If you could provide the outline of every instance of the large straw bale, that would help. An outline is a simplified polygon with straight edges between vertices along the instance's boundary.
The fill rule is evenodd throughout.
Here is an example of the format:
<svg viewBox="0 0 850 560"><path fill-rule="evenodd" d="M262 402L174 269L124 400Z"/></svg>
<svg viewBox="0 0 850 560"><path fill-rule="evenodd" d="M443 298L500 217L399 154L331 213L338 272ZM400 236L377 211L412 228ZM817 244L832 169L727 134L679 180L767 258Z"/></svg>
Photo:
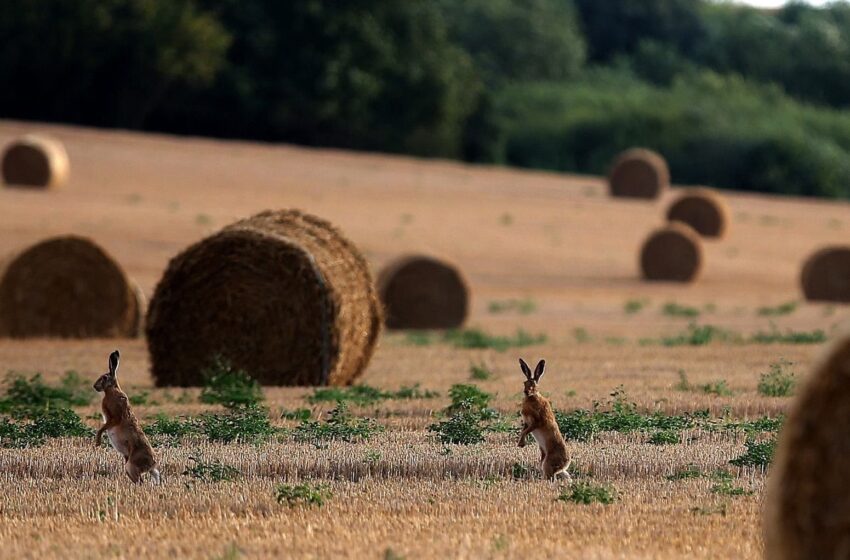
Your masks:
<svg viewBox="0 0 850 560"><path fill-rule="evenodd" d="M2 161L2 173L5 184L16 186L50 188L62 186L68 179L70 167L67 153L61 142L56 139L42 135L32 134L20 138L12 142L5 150Z"/></svg>
<svg viewBox="0 0 850 560"><path fill-rule="evenodd" d="M850 558L850 485L847 480L850 469L850 389L850 334L845 330L828 348L795 399L781 432L775 458L770 468L764 520L765 536L765 557L772 560L796 560Z"/></svg>
<svg viewBox="0 0 850 560"><path fill-rule="evenodd" d="M379 294L384 307L387 327L393 329L448 329L462 326L468 314L469 306L469 290L467 281L457 267L446 261L423 255L408 255L393 261L380 272L377 281Z"/></svg>
<svg viewBox="0 0 850 560"><path fill-rule="evenodd" d="M264 212L235 223L187 248L171 260L151 299L146 324L153 375L157 385L192 386L202 384L204 371L218 357L247 372L265 385L344 385L352 383L365 369L373 352L382 323L379 303L369 269L358 249L327 221L293 210Z"/></svg>
<svg viewBox="0 0 850 560"><path fill-rule="evenodd" d="M117 262L92 240L76 236L62 236L43 241L7 258L0 272L0 335L12 337L61 337L74 338L97 337L131 337L139 334L143 303L143 297L134 282L127 277Z"/></svg>
<svg viewBox="0 0 850 560"><path fill-rule="evenodd" d="M702 269L703 254L701 241L698 234L688 225L677 222L672 222L653 231L643 244L640 256L640 267L644 278L650 280L684 282L691 282L697 279Z"/></svg>
<svg viewBox="0 0 850 560"><path fill-rule="evenodd" d="M661 155L653 151L641 148L632 148L621 153L614 161L608 177L610 196L619 197L645 199L656 199L669 187L670 175L666 161Z"/></svg>

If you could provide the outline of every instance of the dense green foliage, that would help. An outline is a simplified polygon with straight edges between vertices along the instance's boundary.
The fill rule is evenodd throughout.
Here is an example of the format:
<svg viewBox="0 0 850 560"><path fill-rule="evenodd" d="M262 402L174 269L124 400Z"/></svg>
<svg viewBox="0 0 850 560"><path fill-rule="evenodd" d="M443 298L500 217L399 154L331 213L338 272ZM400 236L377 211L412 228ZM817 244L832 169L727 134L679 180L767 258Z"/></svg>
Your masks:
<svg viewBox="0 0 850 560"><path fill-rule="evenodd" d="M836 2L820 9L794 3L774 12L704 0L437 0L355 0L347 2L312 0L9 0L0 3L0 82L11 85L0 90L0 116L399 152L546 169L602 173L618 151L636 144L656 149L669 160L674 181L769 192L847 198L850 194L850 116L843 110L850 105L850 5Z"/></svg>

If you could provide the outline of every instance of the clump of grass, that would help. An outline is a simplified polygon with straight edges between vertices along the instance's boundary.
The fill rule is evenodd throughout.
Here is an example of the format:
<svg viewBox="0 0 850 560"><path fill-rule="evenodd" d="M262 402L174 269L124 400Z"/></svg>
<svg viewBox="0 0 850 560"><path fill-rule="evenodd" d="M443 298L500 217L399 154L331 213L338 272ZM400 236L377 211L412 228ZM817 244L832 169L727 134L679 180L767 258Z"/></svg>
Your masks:
<svg viewBox="0 0 850 560"><path fill-rule="evenodd" d="M644 309L650 302L646 299L630 299L625 302L624 307L624 312L627 314L634 314L638 313Z"/></svg>
<svg viewBox="0 0 850 560"><path fill-rule="evenodd" d="M696 318L702 313L698 308L679 304L675 302L667 302L662 309L662 313L667 316L673 317Z"/></svg>
<svg viewBox="0 0 850 560"><path fill-rule="evenodd" d="M407 344L415 346L429 346L435 342L435 338L432 333L425 331L409 331L406 335L405 340Z"/></svg>
<svg viewBox="0 0 850 560"><path fill-rule="evenodd" d="M266 441L271 437L276 434L277 430L270 423L268 412L265 408L257 406L242 406L232 409L223 414L204 414L199 419L199 430L211 441L228 443L232 442L249 443L260 443Z"/></svg>
<svg viewBox="0 0 850 560"><path fill-rule="evenodd" d="M725 496L737 496L752 495L753 491L747 490L743 487L735 486L733 483L734 478L732 474L727 471L720 469L711 474L711 478L716 481L710 490L713 493Z"/></svg>
<svg viewBox="0 0 850 560"><path fill-rule="evenodd" d="M798 305L798 301L790 301L774 306L768 306L760 307L757 311L757 315L762 316L768 316L768 317L788 315L796 311Z"/></svg>
<svg viewBox="0 0 850 560"><path fill-rule="evenodd" d="M778 397L787 397L793 395L796 385L795 375L791 368L793 364L783 359L770 365L770 370L762 374L757 387L758 393L765 396Z"/></svg>
<svg viewBox="0 0 850 560"><path fill-rule="evenodd" d="M758 467L764 469L769 466L774 456L777 442L776 438L773 438L759 442L752 440L745 441L746 448L745 452L737 458L730 460L730 464L742 467L747 466Z"/></svg>
<svg viewBox="0 0 850 560"><path fill-rule="evenodd" d="M312 415L310 409L304 408L297 408L297 409L289 411L284 410L281 414L281 419L292 420L297 420L302 421L309 420Z"/></svg>
<svg viewBox="0 0 850 560"><path fill-rule="evenodd" d="M665 445L678 444L681 440L680 433L675 430L658 430L651 435L647 442L654 445Z"/></svg>
<svg viewBox="0 0 850 560"><path fill-rule="evenodd" d="M728 386L726 380L722 380L711 382L704 384L695 385L690 382L684 370L678 370L679 381L672 387L679 391L695 391L722 396L730 396L734 393Z"/></svg>
<svg viewBox="0 0 850 560"><path fill-rule="evenodd" d="M61 379L58 386L46 384L38 373L29 377L17 372L11 372L7 374L5 395L0 401L0 412L9 412L19 409L32 408L85 406L89 404L94 394L89 385L74 371L68 371Z"/></svg>
<svg viewBox="0 0 850 560"><path fill-rule="evenodd" d="M528 298L518 299L496 300L490 301L488 305L488 311L493 314L498 314L508 312L516 312L522 315L527 315L535 312L538 307L537 303L532 299Z"/></svg>
<svg viewBox="0 0 850 560"><path fill-rule="evenodd" d="M201 402L211 404L221 404L228 408L257 405L263 399L262 390L258 382L242 370L233 368L229 362L218 355L213 360L212 365L203 371L204 385L200 397Z"/></svg>
<svg viewBox="0 0 850 560"><path fill-rule="evenodd" d="M328 387L316 388L312 394L306 397L311 404L325 402L345 402L360 406L372 405L382 401L391 399L400 400L427 399L439 397L439 393L431 390L422 390L419 383L409 386L402 386L397 392L386 391L367 385L356 385L348 387Z"/></svg>
<svg viewBox="0 0 850 560"><path fill-rule="evenodd" d="M173 438L180 438L190 434L197 433L198 430L196 424L191 420L182 420L178 418L172 418L160 412L151 424L146 425L142 430L149 436L165 436Z"/></svg>
<svg viewBox="0 0 850 560"><path fill-rule="evenodd" d="M299 505L314 506L321 507L334 496L327 485L319 485L304 483L295 485L283 484L279 485L276 489L276 499L279 504L284 504L291 508Z"/></svg>
<svg viewBox="0 0 850 560"><path fill-rule="evenodd" d="M677 481L681 480L698 478L702 476L702 472L697 465L691 464L684 468L677 471L670 475L667 475L665 478L670 481Z"/></svg>
<svg viewBox="0 0 850 560"><path fill-rule="evenodd" d="M544 334L532 335L520 328L513 336L502 336L489 334L479 329L465 329L463 330L451 330L445 333L444 340L457 348L466 349L493 349L500 352L516 347L525 347L545 343L548 337Z"/></svg>
<svg viewBox="0 0 850 560"><path fill-rule="evenodd" d="M476 364L474 363L470 365L470 378L474 380L483 381L488 380L492 377L492 373L488 367L483 362Z"/></svg>
<svg viewBox="0 0 850 560"><path fill-rule="evenodd" d="M728 386L726 380L722 379L721 380L715 381L700 385L698 387L703 393L716 395L719 396L733 396L733 391Z"/></svg>
<svg viewBox="0 0 850 560"><path fill-rule="evenodd" d="M143 406L149 404L149 400L150 393L147 391L142 391L129 396L129 401L131 405L136 406Z"/></svg>
<svg viewBox="0 0 850 560"><path fill-rule="evenodd" d="M587 505L594 503L599 503L607 505L613 503L617 498L617 493L615 488L610 485L596 485L588 482L578 481L567 487L562 489L557 499L561 501L570 502Z"/></svg>
<svg viewBox="0 0 850 560"><path fill-rule="evenodd" d="M511 468L511 474L512 478L516 480L520 480L527 479L531 477L531 471L527 465L518 462L514 462Z"/></svg>
<svg viewBox="0 0 850 560"><path fill-rule="evenodd" d="M348 387L324 387L316 388L313 393L307 397L307 401L313 404L325 402L349 403L360 406L372 405L386 399L390 398L389 394L377 388L367 385L355 385Z"/></svg>
<svg viewBox="0 0 850 560"><path fill-rule="evenodd" d="M226 465L217 460L207 461L199 456L189 456L189 460L194 463L186 467L182 474L184 476L190 477L193 481L206 482L210 483L214 482L231 481L241 474L240 470L232 466Z"/></svg>
<svg viewBox="0 0 850 560"><path fill-rule="evenodd" d="M351 414L345 401L340 401L335 408L327 413L327 418L324 422L317 420L305 420L294 431L295 440L299 442L309 442L319 448L323 442L334 440L348 442L366 441L377 433L381 432L384 428L371 419L359 418L355 417Z"/></svg>
<svg viewBox="0 0 850 560"><path fill-rule="evenodd" d="M674 336L661 338L659 342L664 346L672 347L677 346L700 346L715 342L737 341L741 337L730 331L711 325L698 325L692 322L688 327L687 331Z"/></svg>
<svg viewBox="0 0 850 560"><path fill-rule="evenodd" d="M680 391L692 391L693 387L687 377L685 370L681 369L678 372L679 381L674 385L673 389Z"/></svg>
<svg viewBox="0 0 850 560"><path fill-rule="evenodd" d="M577 327L573 329L573 336L577 343L582 344L590 342L592 338L587 330L583 327Z"/></svg>
<svg viewBox="0 0 850 560"><path fill-rule="evenodd" d="M758 344L772 344L776 343L789 344L816 344L825 342L827 339L826 333L822 330L818 329L811 331L801 331L789 330L782 332L773 325L770 331L760 331L751 335L750 342Z"/></svg>

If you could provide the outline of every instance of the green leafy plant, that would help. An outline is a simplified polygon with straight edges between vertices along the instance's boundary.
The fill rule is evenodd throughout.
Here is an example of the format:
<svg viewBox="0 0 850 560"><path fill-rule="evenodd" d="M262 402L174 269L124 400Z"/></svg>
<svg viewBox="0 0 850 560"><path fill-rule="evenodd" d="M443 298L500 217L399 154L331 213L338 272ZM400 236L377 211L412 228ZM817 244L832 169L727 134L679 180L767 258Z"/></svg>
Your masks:
<svg viewBox="0 0 850 560"><path fill-rule="evenodd" d="M634 314L638 313L644 309L650 302L646 299L631 299L626 301L624 305L624 312L627 314Z"/></svg>
<svg viewBox="0 0 850 560"><path fill-rule="evenodd" d="M486 365L482 362L477 364L474 363L470 365L470 375L471 379L481 381L487 380L492 377L492 373Z"/></svg>
<svg viewBox="0 0 850 560"><path fill-rule="evenodd" d="M681 440L679 432L675 430L658 430L651 435L647 442L654 445L664 445L677 444L681 442Z"/></svg>
<svg viewBox="0 0 850 560"><path fill-rule="evenodd" d="M759 316L779 316L788 315L794 312L797 308L798 302L794 301L790 301L773 307L769 306L761 307L756 311Z"/></svg>
<svg viewBox="0 0 850 560"><path fill-rule="evenodd" d="M489 348L501 352L513 347L525 347L545 343L548 338L545 334L532 335L522 329L518 329L513 336L504 336L492 335L478 329L465 329L463 330L451 330L445 333L444 340L457 348L468 349L484 349Z"/></svg>
<svg viewBox="0 0 850 560"><path fill-rule="evenodd" d="M407 344L415 346L429 346L435 342L434 336L429 331L410 331L405 335L405 340Z"/></svg>
<svg viewBox="0 0 850 560"><path fill-rule="evenodd" d="M212 482L231 481L241 474L240 470L232 466L226 465L218 461L207 461L197 455L188 457L192 464L186 467L182 474L190 478L195 481L206 482Z"/></svg>
<svg viewBox="0 0 850 560"><path fill-rule="evenodd" d="M728 386L726 380L722 380L707 383L698 386L699 390L707 394L711 394L719 396L730 396L734 394Z"/></svg>
<svg viewBox="0 0 850 560"><path fill-rule="evenodd" d="M267 409L259 406L241 406L232 409L223 414L204 414L198 418L199 430L211 441L223 442L260 443L267 440L278 431L270 423Z"/></svg>
<svg viewBox="0 0 850 560"><path fill-rule="evenodd" d="M537 311L537 303L533 300L529 298L524 299L518 299L498 300L490 301L488 305L488 310L490 313L497 314L512 311L516 312L522 315L527 315Z"/></svg>
<svg viewBox="0 0 850 560"><path fill-rule="evenodd" d="M730 460L730 464L737 466L747 466L758 467L764 469L769 466L774 456L777 442L778 441L774 438L758 442L753 440L749 440L745 442L746 449L744 453L735 459Z"/></svg>
<svg viewBox="0 0 850 560"><path fill-rule="evenodd" d="M750 338L750 342L758 344L772 344L776 343L787 344L816 344L825 342L827 339L826 333L822 330L818 329L811 331L796 331L790 329L784 332L779 331L774 325L769 331L760 331L754 334Z"/></svg>
<svg viewBox="0 0 850 560"><path fill-rule="evenodd" d="M769 371L761 375L757 388L759 394L772 397L787 397L793 395L796 385L795 373L791 370L792 363L783 359L770 365Z"/></svg>
<svg viewBox="0 0 850 560"><path fill-rule="evenodd" d="M660 343L664 346L700 346L715 342L735 341L739 339L739 335L712 325L699 325L691 323L686 332L673 336L660 338Z"/></svg>
<svg viewBox="0 0 850 560"><path fill-rule="evenodd" d="M317 420L306 420L294 430L295 441L312 443L317 446L322 442L333 440L351 442L368 440L377 433L381 432L384 428L371 419L359 418L355 417L351 414L345 401L340 401L335 408L327 413L327 418L324 422Z"/></svg>
<svg viewBox="0 0 850 560"><path fill-rule="evenodd" d="M451 403L446 411L450 414L455 410L463 406L468 406L479 411L482 411L488 408L492 398L492 394L485 392L475 385L469 384L453 384L448 392L451 399Z"/></svg>
<svg viewBox="0 0 850 560"><path fill-rule="evenodd" d="M230 408L242 406L254 406L263 400L262 390L258 382L242 370L233 368L229 362L218 355L213 360L213 364L203 371L204 385L200 397L201 402L211 404L220 404Z"/></svg>
<svg viewBox="0 0 850 560"><path fill-rule="evenodd" d="M5 396L0 401L0 412L7 412L22 408L40 408L52 406L62 406L66 407L85 406L90 403L94 394L89 385L74 371L68 371L61 379L58 386L45 384L40 373L35 374L28 378L21 373L11 372L7 375Z"/></svg>
<svg viewBox="0 0 850 560"><path fill-rule="evenodd" d="M191 434L198 433L198 426L191 420L182 420L178 418L172 418L162 413L158 413L155 417L153 422L143 427L143 431L149 436L167 436L175 438L179 438Z"/></svg>
<svg viewBox="0 0 850 560"><path fill-rule="evenodd" d="M328 486L303 483L295 485L283 484L279 485L276 489L276 499L278 503L287 505L289 507L294 507L299 505L314 506L321 507L334 496Z"/></svg>
<svg viewBox="0 0 850 560"><path fill-rule="evenodd" d="M617 500L617 493L615 488L611 485L598 485L582 481L577 481L562 489L557 499L563 501L586 505L594 503L599 503L607 505L612 503Z"/></svg>
<svg viewBox="0 0 850 560"><path fill-rule="evenodd" d="M670 481L677 481L681 480L698 478L702 476L702 472L697 465L691 464L684 468L677 471L670 475L667 475L665 478Z"/></svg>
<svg viewBox="0 0 850 560"><path fill-rule="evenodd" d="M514 462L511 468L511 474L512 478L516 480L520 480L527 479L531 477L531 469L526 465L518 462Z"/></svg>
<svg viewBox="0 0 850 560"><path fill-rule="evenodd" d="M374 387L367 385L355 385L348 387L321 387L314 390L313 394L307 397L308 402L314 404L322 402L336 402L340 403L345 402L361 406L371 405L386 399L391 398L391 394Z"/></svg>
<svg viewBox="0 0 850 560"><path fill-rule="evenodd" d="M280 414L282 419L290 420L294 420L305 421L310 419L312 415L311 410L306 408L299 408L294 410L288 411L284 411Z"/></svg>
<svg viewBox="0 0 850 560"><path fill-rule="evenodd" d="M583 327L577 327L573 329L573 334L574 338L577 343L582 344L590 342L592 338L587 330Z"/></svg>
<svg viewBox="0 0 850 560"><path fill-rule="evenodd" d="M485 442L484 432L486 428L482 415L482 411L471 399L453 403L451 415L446 419L429 426L429 431L436 433L441 443L446 444L454 444L469 445Z"/></svg>
<svg viewBox="0 0 850 560"><path fill-rule="evenodd" d="M667 316L674 317L696 318L702 313L698 308L679 304L674 302L667 302L662 309L662 313Z"/></svg>
<svg viewBox="0 0 850 560"><path fill-rule="evenodd" d="M436 398L440 396L439 392L426 389L424 390L420 388L420 384L418 383L411 386L403 386L397 391L391 394L391 398L399 400L430 399Z"/></svg>
<svg viewBox="0 0 850 560"><path fill-rule="evenodd" d="M36 447L44 444L47 438L80 437L90 437L94 433L92 429L85 425L77 414L69 408L61 407L57 408L27 408L16 411L14 418L0 418L0 446L17 448L26 447Z"/></svg>

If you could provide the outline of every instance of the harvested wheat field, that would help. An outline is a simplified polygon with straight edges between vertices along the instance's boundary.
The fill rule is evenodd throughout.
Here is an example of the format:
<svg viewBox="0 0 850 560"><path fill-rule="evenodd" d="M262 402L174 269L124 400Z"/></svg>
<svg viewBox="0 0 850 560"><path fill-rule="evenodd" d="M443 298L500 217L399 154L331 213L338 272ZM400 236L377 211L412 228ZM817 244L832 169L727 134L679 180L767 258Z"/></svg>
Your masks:
<svg viewBox="0 0 850 560"><path fill-rule="evenodd" d="M172 256L229 224L267 209L296 208L330 221L361 250L374 273L402 254L438 254L460 266L469 284L472 305L464 331L383 333L366 371L353 387L233 387L240 374L221 363L210 365L216 381L203 388L156 388L144 339L0 340L0 362L11 373L0 394L0 558L263 558L267 557L436 558L758 558L763 550L761 515L772 445L794 393L832 333L850 314L844 305L805 303L799 284L801 264L818 248L845 242L850 224L850 205L841 203L727 193L732 228L722 242L704 244L701 276L692 285L642 281L639 266L641 243L659 225L678 188L651 202L609 198L605 178L556 175L387 156L2 122L0 144L30 132L47 133L64 142L74 171L65 189L46 191L8 189L0 192L0 253L10 254L49 236L72 234L91 238L116 258L149 299ZM124 475L120 455L107 446L95 448L91 434L99 425L99 398L90 387L117 346L123 358L118 378L155 448L164 484L133 486ZM517 364L517 357L548 360L540 389L551 401L573 458L572 481L541 481L536 444L517 448L523 377ZM49 407L24 407L24 394Z"/></svg>

